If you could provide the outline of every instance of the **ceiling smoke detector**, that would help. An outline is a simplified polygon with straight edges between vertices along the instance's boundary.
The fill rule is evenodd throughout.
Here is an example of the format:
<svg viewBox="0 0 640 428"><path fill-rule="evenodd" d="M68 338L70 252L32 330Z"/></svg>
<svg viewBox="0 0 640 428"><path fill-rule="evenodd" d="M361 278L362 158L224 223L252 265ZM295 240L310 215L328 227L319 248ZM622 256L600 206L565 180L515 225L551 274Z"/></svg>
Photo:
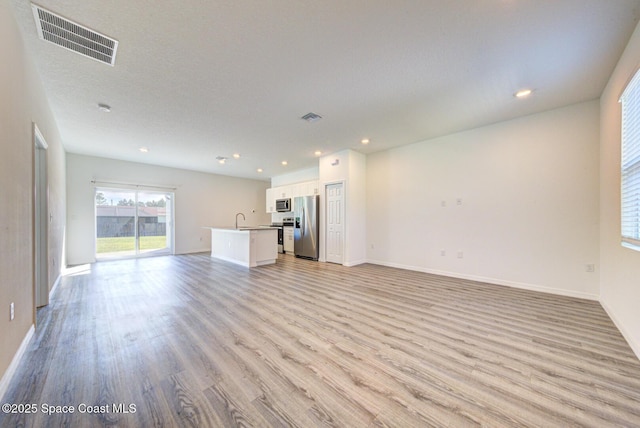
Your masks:
<svg viewBox="0 0 640 428"><path fill-rule="evenodd" d="M300 118L310 123L315 122L323 118L322 117L322 116L312 112L309 112Z"/></svg>
<svg viewBox="0 0 640 428"><path fill-rule="evenodd" d="M54 13L32 4L32 9L37 29L38 35L41 39L55 44L64 48L93 59L112 66L115 64L115 57L118 45L118 41L87 28L81 25L68 20Z"/></svg>

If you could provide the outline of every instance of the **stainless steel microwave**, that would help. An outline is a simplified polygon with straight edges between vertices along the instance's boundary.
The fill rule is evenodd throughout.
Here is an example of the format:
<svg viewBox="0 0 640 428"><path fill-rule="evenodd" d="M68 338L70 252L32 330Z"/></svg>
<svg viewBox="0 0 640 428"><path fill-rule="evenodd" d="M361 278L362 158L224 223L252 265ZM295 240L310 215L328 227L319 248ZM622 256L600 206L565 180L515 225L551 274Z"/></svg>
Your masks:
<svg viewBox="0 0 640 428"><path fill-rule="evenodd" d="M276 211L279 212L290 212L291 210L291 201L290 197L285 199L276 199Z"/></svg>

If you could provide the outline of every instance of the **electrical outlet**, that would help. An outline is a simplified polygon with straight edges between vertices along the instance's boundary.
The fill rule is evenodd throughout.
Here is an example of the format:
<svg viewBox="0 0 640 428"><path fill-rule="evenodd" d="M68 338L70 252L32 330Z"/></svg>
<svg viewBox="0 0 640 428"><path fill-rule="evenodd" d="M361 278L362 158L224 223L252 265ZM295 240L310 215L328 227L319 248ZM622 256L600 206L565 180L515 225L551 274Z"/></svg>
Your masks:
<svg viewBox="0 0 640 428"><path fill-rule="evenodd" d="M11 302L10 305L10 321L13 321L15 317L15 307L14 302Z"/></svg>
<svg viewBox="0 0 640 428"><path fill-rule="evenodd" d="M460 259L464 258L463 257L463 251L458 251L457 256Z"/></svg>
<svg viewBox="0 0 640 428"><path fill-rule="evenodd" d="M446 207L446 202L444 199L442 202L441 200L441 205L442 207Z"/></svg>
<svg viewBox="0 0 640 428"><path fill-rule="evenodd" d="M585 267L586 272L592 273L595 272L595 265L593 264L587 264Z"/></svg>
<svg viewBox="0 0 640 428"><path fill-rule="evenodd" d="M462 206L463 205L463 201L462 198L457 198L456 202L458 206Z"/></svg>
<svg viewBox="0 0 640 428"><path fill-rule="evenodd" d="M441 249L440 254L442 256L446 256L446 251L445 249Z"/></svg>
<svg viewBox="0 0 640 428"><path fill-rule="evenodd" d="M370 249L374 250L372 249L374 249L374 244L370 244Z"/></svg>

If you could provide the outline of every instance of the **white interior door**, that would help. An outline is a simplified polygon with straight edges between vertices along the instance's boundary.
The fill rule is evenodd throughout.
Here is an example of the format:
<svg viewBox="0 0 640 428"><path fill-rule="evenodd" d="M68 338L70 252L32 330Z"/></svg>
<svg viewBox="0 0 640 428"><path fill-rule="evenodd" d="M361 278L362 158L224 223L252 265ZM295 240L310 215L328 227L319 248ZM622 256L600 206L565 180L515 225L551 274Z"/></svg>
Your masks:
<svg viewBox="0 0 640 428"><path fill-rule="evenodd" d="M343 264L344 234L344 200L343 183L330 184L326 186L326 241L326 261L329 262Z"/></svg>

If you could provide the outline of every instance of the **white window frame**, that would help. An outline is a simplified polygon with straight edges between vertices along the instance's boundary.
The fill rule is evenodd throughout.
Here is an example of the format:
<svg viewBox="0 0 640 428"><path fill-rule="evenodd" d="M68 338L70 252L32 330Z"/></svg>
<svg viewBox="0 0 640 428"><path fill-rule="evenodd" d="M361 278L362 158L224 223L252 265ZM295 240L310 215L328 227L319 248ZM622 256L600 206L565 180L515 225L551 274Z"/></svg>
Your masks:
<svg viewBox="0 0 640 428"><path fill-rule="evenodd" d="M623 246L640 251L640 70L638 70L626 87L620 99L622 107L622 118L621 165L621 241Z"/></svg>

